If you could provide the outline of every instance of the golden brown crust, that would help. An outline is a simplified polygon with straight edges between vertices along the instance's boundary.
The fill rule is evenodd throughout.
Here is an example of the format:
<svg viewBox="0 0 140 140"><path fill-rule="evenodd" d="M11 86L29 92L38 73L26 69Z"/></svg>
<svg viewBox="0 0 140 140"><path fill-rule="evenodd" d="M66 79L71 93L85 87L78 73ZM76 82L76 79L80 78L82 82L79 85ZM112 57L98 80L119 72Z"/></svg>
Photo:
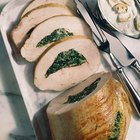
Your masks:
<svg viewBox="0 0 140 140"><path fill-rule="evenodd" d="M53 137L54 140L59 140L59 135L61 140L64 140L69 138L73 140L108 140L110 135L111 135L114 125L115 120L118 112L122 112L122 116L120 124L120 129L119 140L124 140L127 132L128 127L130 122L131 114L131 109L128 98L124 90L119 82L113 79L111 74L109 74L108 79L103 87L95 94L84 100L76 105L71 109L65 112L61 113L58 112L53 114L53 113L48 114L50 124ZM62 124L60 120L64 120L62 122ZM59 128L59 130L55 130Z"/></svg>
<svg viewBox="0 0 140 140"><path fill-rule="evenodd" d="M120 135L119 140L125 140L126 135L129 125L131 118L132 111L131 108L128 97L128 95L125 91L122 86L118 81L114 81L115 85L116 92L118 100L118 106L119 104L118 109L118 110L124 114L122 120L121 127L121 131Z"/></svg>

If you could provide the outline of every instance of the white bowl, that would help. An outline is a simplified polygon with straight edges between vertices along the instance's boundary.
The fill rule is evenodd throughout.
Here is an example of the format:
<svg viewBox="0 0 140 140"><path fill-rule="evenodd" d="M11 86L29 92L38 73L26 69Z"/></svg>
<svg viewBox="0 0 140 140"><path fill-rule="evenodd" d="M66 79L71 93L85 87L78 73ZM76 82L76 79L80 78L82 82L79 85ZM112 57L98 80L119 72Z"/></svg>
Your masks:
<svg viewBox="0 0 140 140"><path fill-rule="evenodd" d="M107 22L110 25L116 30L121 33L131 37L138 38L140 38L140 32L135 29L134 25L133 21L134 23L134 18L137 14L138 15L140 16L138 11L138 7L137 9L134 3L131 7L132 7L131 9L129 6L129 10L133 9L132 10L131 12L130 10L131 18L129 21L130 22L117 22L118 14L116 14L113 10L113 9L109 4L107 0L98 0L98 6L102 16Z"/></svg>

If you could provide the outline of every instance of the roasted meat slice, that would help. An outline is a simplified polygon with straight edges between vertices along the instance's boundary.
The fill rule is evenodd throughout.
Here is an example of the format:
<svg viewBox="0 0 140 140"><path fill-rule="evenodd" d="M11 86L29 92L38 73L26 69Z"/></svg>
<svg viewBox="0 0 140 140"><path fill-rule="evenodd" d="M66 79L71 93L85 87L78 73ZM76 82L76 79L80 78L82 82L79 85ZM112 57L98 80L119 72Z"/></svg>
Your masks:
<svg viewBox="0 0 140 140"><path fill-rule="evenodd" d="M128 129L131 117L131 109L128 98L126 93L119 82L113 79L111 73L99 73L89 77L89 78L73 88L72 88L61 94L57 97L51 101L47 109L47 113L53 140L110 140L124 140Z"/></svg>
<svg viewBox="0 0 140 140"><path fill-rule="evenodd" d="M11 35L12 38L14 43L18 49L19 47L20 49L21 44L23 44L26 38L27 34L29 34L29 30L30 31L36 26L40 23L51 17L59 15L73 15L73 12L67 7L63 5L57 4L47 4L36 8L29 12L22 18L21 19L19 23L16 28L13 29Z"/></svg>
<svg viewBox="0 0 140 140"><path fill-rule="evenodd" d="M34 9L38 7L46 4L55 3L62 4L67 6L73 10L74 11L76 11L76 6L74 0L33 0L26 8L23 13L22 16L22 17L29 12Z"/></svg>
<svg viewBox="0 0 140 140"><path fill-rule="evenodd" d="M59 40L64 38L67 37L75 35L85 35L90 37L91 35L91 31L89 26L81 19L75 16L57 16L49 19L38 25L31 34L29 38L26 41L24 45L21 49L21 54L26 60L31 62L36 61L41 54L45 51L47 47Z"/></svg>
<svg viewBox="0 0 140 140"><path fill-rule="evenodd" d="M96 46L93 42L92 40L85 36L71 36L73 37L66 38L47 48L47 49L37 62L34 73L34 83L39 89L44 90L50 90L61 91L69 88L75 85L84 80L91 75L96 72L101 62L100 61L100 57L99 52Z"/></svg>

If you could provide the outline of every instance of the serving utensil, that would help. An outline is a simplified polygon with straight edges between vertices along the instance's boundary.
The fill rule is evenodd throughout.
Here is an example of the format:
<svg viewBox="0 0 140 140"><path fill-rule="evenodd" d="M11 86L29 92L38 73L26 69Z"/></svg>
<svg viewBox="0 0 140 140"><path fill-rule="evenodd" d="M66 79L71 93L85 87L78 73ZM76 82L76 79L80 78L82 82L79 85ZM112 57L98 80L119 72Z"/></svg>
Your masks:
<svg viewBox="0 0 140 140"><path fill-rule="evenodd" d="M122 62L124 66L128 66L135 70L140 76L140 65L138 61L134 56L125 46L130 46L128 47L133 48L135 45L138 48L140 44L140 40L138 39L131 38L127 36L120 33L112 28L111 27L107 22L102 16L98 6L97 0L94 1L94 4L92 0L88 0L87 2L92 13L92 15L95 20L101 28L102 28L107 32L118 39L119 41L123 46L119 47L119 53L120 51L122 55L121 56L121 62ZM83 1L81 2L84 3L85 6L85 1ZM130 42L132 43L129 43Z"/></svg>
<svg viewBox="0 0 140 140"><path fill-rule="evenodd" d="M101 15L99 8L97 8L95 14L94 16L93 14L94 18L98 17L96 18L98 19L94 19L100 24L101 22L102 24L101 26L105 29L106 29L106 31L110 33L118 39L123 46L124 48L122 52L126 53L123 55L127 56L126 66L129 66L133 69L140 75L140 65L138 61L134 56L125 46L122 42L122 40L128 43L131 39L127 37L122 34L118 33L117 31L113 30L108 26L106 25L108 24L104 24L105 23L101 21L105 21L104 20ZM139 43L140 45L140 40Z"/></svg>
<svg viewBox="0 0 140 140"><path fill-rule="evenodd" d="M130 98L135 108L139 115L140 115L140 98L137 92L129 80L125 73L123 69L123 66L118 60L112 53L110 50L110 44L104 33L104 32L96 23L93 17L90 9L88 5L87 4L86 8L83 5L79 0L75 0L75 1L77 5L77 9L78 13L82 16L89 25L91 27L92 31L93 39L97 45L100 50L108 54L109 55L112 62L116 69L116 71L118 74L124 81L126 85L129 90L131 95L130 94ZM85 9L87 8L87 10Z"/></svg>

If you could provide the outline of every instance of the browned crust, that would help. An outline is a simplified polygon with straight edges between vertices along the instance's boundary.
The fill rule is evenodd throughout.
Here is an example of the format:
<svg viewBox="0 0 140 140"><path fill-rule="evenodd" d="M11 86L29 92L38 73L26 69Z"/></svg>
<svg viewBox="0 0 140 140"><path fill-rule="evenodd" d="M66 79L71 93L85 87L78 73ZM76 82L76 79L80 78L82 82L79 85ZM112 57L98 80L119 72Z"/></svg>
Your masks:
<svg viewBox="0 0 140 140"><path fill-rule="evenodd" d="M66 123L70 124L71 128L67 130L68 131L75 136L73 140L108 140L108 138L112 131L117 112L120 111L123 115L120 127L121 131L119 138L119 140L125 140L125 139L130 121L131 117L131 109L129 101L127 94L120 83L117 81L115 81L110 73L107 81L105 85L95 94L91 96L87 99L80 102L76 105L70 110L61 114L58 114L60 119L64 119L64 123ZM72 128L75 131L71 131ZM90 113L92 115L87 115ZM105 109L104 105L105 106L107 107ZM67 136L67 132L66 133L66 138ZM102 103L101 104L101 105L98 104ZM103 102L101 101L104 100Z"/></svg>

